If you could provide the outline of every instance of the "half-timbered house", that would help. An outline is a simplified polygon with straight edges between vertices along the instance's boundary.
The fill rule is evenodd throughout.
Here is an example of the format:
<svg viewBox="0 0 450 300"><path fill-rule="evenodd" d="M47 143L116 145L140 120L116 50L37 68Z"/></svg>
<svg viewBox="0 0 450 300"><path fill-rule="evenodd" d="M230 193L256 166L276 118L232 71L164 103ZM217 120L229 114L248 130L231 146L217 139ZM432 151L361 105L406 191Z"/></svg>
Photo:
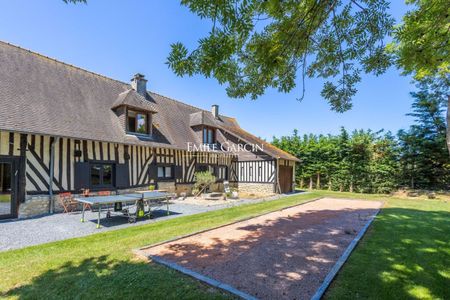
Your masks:
<svg viewBox="0 0 450 300"><path fill-rule="evenodd" d="M219 108L216 104L208 111L148 91L145 77L137 73L128 84L47 57L4 42L0 42L0 218L11 217L25 217L54 210L54 196L63 191L77 193L87 188L92 191L107 190L126 190L145 187L152 183L158 188L178 193L190 191L194 182L194 172L201 170L209 170L215 174L220 189L220 182L227 180L242 192L262 194L292 192L296 158L243 130L235 119L219 114Z"/></svg>

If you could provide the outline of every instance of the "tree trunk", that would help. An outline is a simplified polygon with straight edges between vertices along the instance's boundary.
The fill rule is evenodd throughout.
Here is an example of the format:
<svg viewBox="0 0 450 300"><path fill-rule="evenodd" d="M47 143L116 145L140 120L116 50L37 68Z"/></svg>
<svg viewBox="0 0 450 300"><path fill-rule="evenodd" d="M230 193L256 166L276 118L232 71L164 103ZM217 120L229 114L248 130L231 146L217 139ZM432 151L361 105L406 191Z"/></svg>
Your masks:
<svg viewBox="0 0 450 300"><path fill-rule="evenodd" d="M342 192L343 192L343 185L341 184L339 188L339 191Z"/></svg>
<svg viewBox="0 0 450 300"><path fill-rule="evenodd" d="M448 95L447 115L447 129L446 133L447 141L447 147L450 155L450 95Z"/></svg>
<svg viewBox="0 0 450 300"><path fill-rule="evenodd" d="M317 173L317 174L316 189L320 189L321 185L321 182L320 173Z"/></svg>
<svg viewBox="0 0 450 300"><path fill-rule="evenodd" d="M303 189L304 185L304 180L302 177L300 180L300 189Z"/></svg>
<svg viewBox="0 0 450 300"><path fill-rule="evenodd" d="M349 192L351 192L352 194L353 190L353 181L350 182Z"/></svg>
<svg viewBox="0 0 450 300"><path fill-rule="evenodd" d="M309 189L312 190L313 188L313 179L311 175L309 183Z"/></svg>
<svg viewBox="0 0 450 300"><path fill-rule="evenodd" d="M331 192L332 188L332 184L331 177L329 177L328 184L328 190L330 190Z"/></svg>

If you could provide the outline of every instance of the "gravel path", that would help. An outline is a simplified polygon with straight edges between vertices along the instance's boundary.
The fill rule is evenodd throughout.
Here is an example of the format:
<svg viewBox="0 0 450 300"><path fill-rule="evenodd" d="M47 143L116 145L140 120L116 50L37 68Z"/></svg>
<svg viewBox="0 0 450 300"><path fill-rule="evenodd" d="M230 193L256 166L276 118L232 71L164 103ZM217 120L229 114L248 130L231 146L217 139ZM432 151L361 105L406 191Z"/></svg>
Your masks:
<svg viewBox="0 0 450 300"><path fill-rule="evenodd" d="M142 250L147 255L152 255L177 264L232 286L242 291L261 299L310 299L337 260L359 231L381 206L380 202L370 201L325 198L257 217L249 220L229 225L192 236Z"/></svg>
<svg viewBox="0 0 450 300"><path fill-rule="evenodd" d="M0 251L11 250L44 243L89 235L101 232L120 229L128 227L151 223L178 217L200 213L250 203L274 200L289 195L278 195L273 197L262 199L243 199L224 204L215 205L213 201L210 206L192 204L177 200L173 201L170 206L171 215L167 216L165 210L156 210L154 213L155 218L150 220L143 219L134 224L129 224L125 218L119 217L115 217L101 220L102 227L96 230L97 214L87 211L85 216L86 222L80 223L81 216L80 212L65 214L57 214L29 219L0 221Z"/></svg>

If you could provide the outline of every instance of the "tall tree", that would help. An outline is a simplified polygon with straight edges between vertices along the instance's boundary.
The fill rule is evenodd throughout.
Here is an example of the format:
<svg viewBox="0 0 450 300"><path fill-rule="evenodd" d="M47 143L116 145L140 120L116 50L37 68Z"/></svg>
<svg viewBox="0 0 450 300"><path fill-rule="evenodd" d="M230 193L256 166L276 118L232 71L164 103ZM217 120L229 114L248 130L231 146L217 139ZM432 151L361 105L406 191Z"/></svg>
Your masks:
<svg viewBox="0 0 450 300"><path fill-rule="evenodd" d="M342 112L352 108L352 98L357 91L356 85L360 80L361 72L377 74L383 73L390 64L390 57L384 50L385 46L383 40L391 31L394 21L387 12L389 5L388 0L290 0L286 1L274 0L233 0L221 1L199 0L184 0L180 2L201 18L209 20L211 24L211 30L207 36L199 40L197 48L190 50L180 42L173 44L167 63L178 76L187 75L202 74L207 77L215 77L220 84L227 84L227 93L230 97L239 98L249 96L254 99L263 94L267 88L275 88L282 92L290 92L300 80L303 86L303 94L298 98L304 98L304 77L320 77L326 79L322 91L322 95L335 111Z"/></svg>
<svg viewBox="0 0 450 300"><path fill-rule="evenodd" d="M414 111L408 115L415 117L415 124L411 126L409 131L399 131L399 139L401 147L401 162L404 178L408 179L412 188L449 188L450 174L450 159L448 155L445 143L446 133L446 127L444 113L445 104L440 93L430 89L430 86L422 82L418 85L420 91L411 93L414 100L412 107Z"/></svg>
<svg viewBox="0 0 450 300"><path fill-rule="evenodd" d="M399 158L399 151L396 138L389 131L382 136L380 131L372 144L372 155L370 163L370 191L377 193L388 193L392 191L397 187L399 180L399 166L398 162Z"/></svg>
<svg viewBox="0 0 450 300"><path fill-rule="evenodd" d="M405 74L412 74L416 80L433 80L442 88L446 88L447 124L450 124L450 94L448 89L450 80L449 78L450 70L450 45L449 41L450 25L450 6L447 0L406 0L406 3L411 5L413 9L404 15L403 21L396 29L393 36L395 40L388 47L389 52L395 53L397 65L403 69ZM447 147L450 154L450 126L447 126Z"/></svg>

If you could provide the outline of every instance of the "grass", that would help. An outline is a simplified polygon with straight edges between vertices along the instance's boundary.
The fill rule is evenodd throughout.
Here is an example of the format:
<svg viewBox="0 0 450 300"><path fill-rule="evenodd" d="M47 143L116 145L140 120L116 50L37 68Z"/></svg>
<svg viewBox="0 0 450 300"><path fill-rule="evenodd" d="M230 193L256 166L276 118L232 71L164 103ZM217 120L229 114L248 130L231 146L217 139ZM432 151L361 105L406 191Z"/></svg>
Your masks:
<svg viewBox="0 0 450 300"><path fill-rule="evenodd" d="M134 257L131 250L136 248L155 243L193 232L221 225L304 202L317 197L319 194L311 193L263 203L247 205L168 220L150 224L73 239L4 252L0 253L0 298L41 299L81 298L98 299L126 298L215 299L229 298L228 295L203 285L192 279L167 268L154 264L149 264Z"/></svg>
<svg viewBox="0 0 450 300"><path fill-rule="evenodd" d="M0 194L0 202L10 202L11 200L11 195L9 194Z"/></svg>
<svg viewBox="0 0 450 300"><path fill-rule="evenodd" d="M319 191L310 194L295 196L274 201L248 205L169 220L161 222L84 237L0 253L0 297L57 299L62 298L173 298L221 299L229 296L199 283L190 278L155 264L148 264L135 258L132 254L132 249L196 231L217 226L303 202L321 196L327 196L385 201L384 207L333 283L326 295L327 299L351 299L355 298L370 299L450 299L450 239L450 204L441 200L401 199L378 195L367 195Z"/></svg>
<svg viewBox="0 0 450 300"><path fill-rule="evenodd" d="M383 199L385 203L384 207L342 269L326 294L326 299L450 299L450 203L440 200L402 199L372 195L363 195L344 193L322 193L336 197L375 199Z"/></svg>

